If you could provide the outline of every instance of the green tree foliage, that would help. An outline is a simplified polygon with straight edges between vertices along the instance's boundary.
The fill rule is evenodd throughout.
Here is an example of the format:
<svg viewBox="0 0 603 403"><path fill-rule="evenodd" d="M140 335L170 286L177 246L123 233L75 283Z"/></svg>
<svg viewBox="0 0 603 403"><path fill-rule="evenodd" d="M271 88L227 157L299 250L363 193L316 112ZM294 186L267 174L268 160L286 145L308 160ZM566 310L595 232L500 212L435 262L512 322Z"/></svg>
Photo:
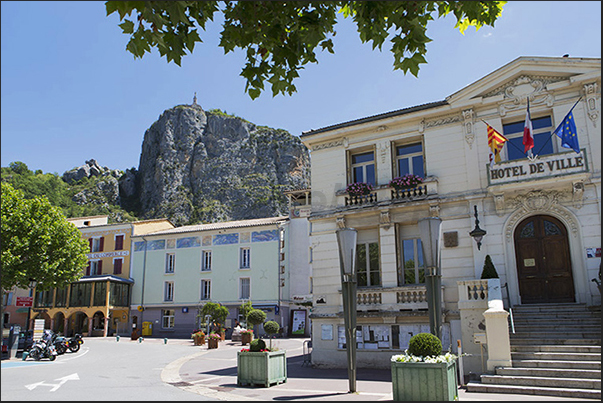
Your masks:
<svg viewBox="0 0 603 403"><path fill-rule="evenodd" d="M139 59L154 48L169 61L180 65L182 57L192 52L196 43L202 41L198 29L204 30L208 21L212 21L216 13L223 15L224 19L219 45L227 53L239 48L245 52L246 61L240 75L246 79L245 90L253 100L260 95L267 81L271 86L273 96L297 92L293 81L307 63L317 63L316 50L334 52L333 38L336 34L337 14L353 19L362 43L372 42L373 49L380 49L388 38L394 59L393 67L418 77L419 65L426 63L427 43L432 40L426 35L429 21L452 14L457 18L456 28L462 33L471 25L478 29L485 25L493 26L507 1L209 1L106 1L107 16L118 12L123 33L130 36L126 49Z"/></svg>
<svg viewBox="0 0 603 403"><path fill-rule="evenodd" d="M41 291L63 287L80 278L87 261L86 255L89 251L89 244L81 237L81 233L73 224L68 222L59 208L52 206L46 197L25 198L22 192L13 188L10 184L2 182L1 207L1 219L2 235L0 239L1 251L2 290L8 290L14 286L25 289L29 288L30 278L37 281L36 289Z"/></svg>
<svg viewBox="0 0 603 403"><path fill-rule="evenodd" d="M248 313L247 318L247 320L249 324L253 326L261 324L266 320L266 313L263 311L259 309L253 309Z"/></svg>
<svg viewBox="0 0 603 403"><path fill-rule="evenodd" d="M22 191L25 198L30 199L38 197L46 197L53 206L60 207L67 218L101 215L109 215L109 222L116 222L113 217L120 217L122 221L136 221L135 212L128 212L118 205L111 205L102 200L91 199L89 203L82 205L77 204L73 199L74 195L84 190L96 189L98 183L105 178L99 177L84 178L77 183L67 184L57 173L42 173L39 169L34 173L22 162L10 162L9 167L1 167L2 182L10 183L14 188Z"/></svg>
<svg viewBox="0 0 603 403"><path fill-rule="evenodd" d="M490 255L486 255L482 273L481 275L481 279L484 279L499 278L498 274L493 263L491 258Z"/></svg>
<svg viewBox="0 0 603 403"><path fill-rule="evenodd" d="M239 309L239 312L243 317L246 323L245 323L247 326L247 317L249 313L250 312L254 309L250 300L248 300L241 305Z"/></svg>
<svg viewBox="0 0 603 403"><path fill-rule="evenodd" d="M211 317L210 321L214 322L219 323L223 325L227 317L229 312L227 308L219 303L207 302L201 309L201 313L204 319L207 314Z"/></svg>

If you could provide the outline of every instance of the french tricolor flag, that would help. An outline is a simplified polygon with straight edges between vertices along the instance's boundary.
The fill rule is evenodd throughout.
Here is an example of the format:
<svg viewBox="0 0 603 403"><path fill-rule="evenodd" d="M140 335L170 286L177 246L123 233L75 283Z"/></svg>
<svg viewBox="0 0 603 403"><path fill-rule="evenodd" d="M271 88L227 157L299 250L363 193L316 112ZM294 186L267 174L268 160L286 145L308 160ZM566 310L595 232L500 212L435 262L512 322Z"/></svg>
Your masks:
<svg viewBox="0 0 603 403"><path fill-rule="evenodd" d="M525 148L524 151L526 153L532 154L531 150L534 146L533 129L531 120L530 116L529 105L529 97L527 100L527 109L525 122L523 136L523 143Z"/></svg>

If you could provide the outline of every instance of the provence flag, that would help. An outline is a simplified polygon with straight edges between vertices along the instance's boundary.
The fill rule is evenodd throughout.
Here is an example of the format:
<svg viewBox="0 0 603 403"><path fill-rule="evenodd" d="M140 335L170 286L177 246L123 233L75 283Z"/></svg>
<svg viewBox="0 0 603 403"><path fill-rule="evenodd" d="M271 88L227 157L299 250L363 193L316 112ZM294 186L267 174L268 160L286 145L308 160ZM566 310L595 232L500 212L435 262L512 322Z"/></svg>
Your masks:
<svg viewBox="0 0 603 403"><path fill-rule="evenodd" d="M507 139L506 137L499 133L488 124L486 122L487 128L488 145L490 149L489 156L490 165L491 167L496 163L501 161L500 153Z"/></svg>
<svg viewBox="0 0 603 403"><path fill-rule="evenodd" d="M569 148L573 149L576 153L580 153L580 150L578 142L577 131L572 110L566 116L559 126L557 127L553 133L557 135L561 139L561 143L562 147Z"/></svg>

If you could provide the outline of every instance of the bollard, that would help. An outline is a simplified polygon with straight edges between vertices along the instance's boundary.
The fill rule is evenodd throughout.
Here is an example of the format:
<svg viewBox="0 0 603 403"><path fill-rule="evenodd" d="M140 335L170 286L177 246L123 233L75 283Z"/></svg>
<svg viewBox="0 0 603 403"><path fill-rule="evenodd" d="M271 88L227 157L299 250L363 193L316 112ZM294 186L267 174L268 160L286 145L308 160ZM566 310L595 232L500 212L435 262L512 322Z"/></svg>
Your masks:
<svg viewBox="0 0 603 403"><path fill-rule="evenodd" d="M140 343L143 341L143 337L139 337L138 340L139 344Z"/></svg>
<svg viewBox="0 0 603 403"><path fill-rule="evenodd" d="M168 340L167 338L164 338L164 344L167 344Z"/></svg>
<svg viewBox="0 0 603 403"><path fill-rule="evenodd" d="M29 354L29 352L24 351L22 354L22 359L24 362Z"/></svg>
<svg viewBox="0 0 603 403"><path fill-rule="evenodd" d="M120 336L118 335L116 335L116 341L119 342L120 338Z"/></svg>

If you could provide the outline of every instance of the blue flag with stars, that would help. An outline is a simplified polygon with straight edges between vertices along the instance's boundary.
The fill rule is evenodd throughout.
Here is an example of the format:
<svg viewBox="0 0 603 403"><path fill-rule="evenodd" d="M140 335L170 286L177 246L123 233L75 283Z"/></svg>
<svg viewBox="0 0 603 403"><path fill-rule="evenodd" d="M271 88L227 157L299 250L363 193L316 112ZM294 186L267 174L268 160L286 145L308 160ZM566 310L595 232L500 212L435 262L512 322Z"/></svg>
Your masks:
<svg viewBox="0 0 603 403"><path fill-rule="evenodd" d="M566 116L559 126L557 127L553 133L557 135L561 139L561 143L562 147L569 148L573 149L576 153L580 153L579 143L578 142L577 131L572 110Z"/></svg>

